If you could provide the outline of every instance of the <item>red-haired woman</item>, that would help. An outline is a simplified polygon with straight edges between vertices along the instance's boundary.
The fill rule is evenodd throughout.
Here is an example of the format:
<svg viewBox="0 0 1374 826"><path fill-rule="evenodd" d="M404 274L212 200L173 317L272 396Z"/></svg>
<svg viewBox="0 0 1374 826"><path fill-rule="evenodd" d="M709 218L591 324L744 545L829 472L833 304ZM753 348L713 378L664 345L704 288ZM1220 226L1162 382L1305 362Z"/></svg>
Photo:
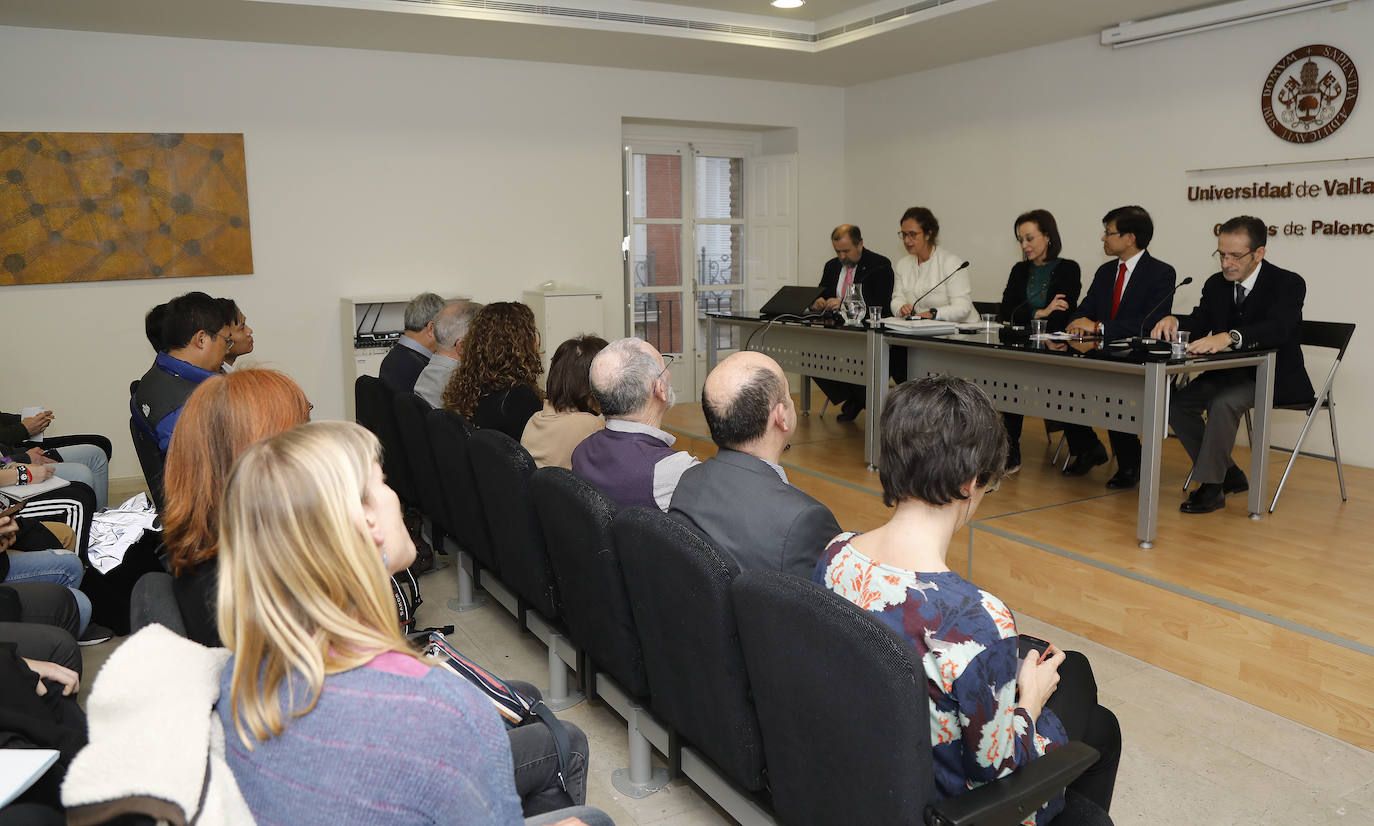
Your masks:
<svg viewBox="0 0 1374 826"><path fill-rule="evenodd" d="M192 393L184 407L170 443L165 472L164 534L177 601L190 638L207 646L221 646L216 620L217 556L221 498L235 460L253 444L309 420L310 403L298 385L282 372L264 369L245 369L207 379Z"/></svg>

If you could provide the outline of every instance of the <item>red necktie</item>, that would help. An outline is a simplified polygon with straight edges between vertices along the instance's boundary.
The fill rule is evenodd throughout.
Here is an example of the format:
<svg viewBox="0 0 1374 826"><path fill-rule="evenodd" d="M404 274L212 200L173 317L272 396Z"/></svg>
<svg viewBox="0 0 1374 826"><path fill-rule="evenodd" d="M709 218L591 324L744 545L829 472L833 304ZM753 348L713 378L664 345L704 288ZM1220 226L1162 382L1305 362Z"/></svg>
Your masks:
<svg viewBox="0 0 1374 826"><path fill-rule="evenodd" d="M1119 268L1115 283L1110 317L1113 321L1116 318L1120 304L1123 291L1127 267L1125 262L1121 262Z"/></svg>
<svg viewBox="0 0 1374 826"><path fill-rule="evenodd" d="M847 297L852 285L854 270L854 265L846 266L844 282L839 296L842 300Z"/></svg>

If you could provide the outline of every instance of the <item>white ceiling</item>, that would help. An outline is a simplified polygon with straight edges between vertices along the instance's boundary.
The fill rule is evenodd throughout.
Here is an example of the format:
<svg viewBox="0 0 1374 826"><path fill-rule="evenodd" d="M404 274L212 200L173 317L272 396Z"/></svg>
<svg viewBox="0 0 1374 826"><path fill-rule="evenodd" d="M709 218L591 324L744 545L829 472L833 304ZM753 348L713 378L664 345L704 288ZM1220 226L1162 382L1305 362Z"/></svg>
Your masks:
<svg viewBox="0 0 1374 826"><path fill-rule="evenodd" d="M322 6L326 0L304 0L301 4L239 0L0 0L0 25L342 47L592 65L846 86L1099 32L1124 20L1139 20L1198 6L1197 0L946 0L937 8L817 44L810 43L724 42L738 37L712 41L694 33L595 20L550 20L532 15L511 15L403 0L328 0L353 7ZM811 0L799 13L774 10L762 0L701 0L668 4L641 0L566 0L565 6L651 14L713 22L740 22L743 14L754 15L754 26L775 18L778 27L817 32L840 21L871 18L878 11L900 8L904 0L862 4L851 0Z"/></svg>

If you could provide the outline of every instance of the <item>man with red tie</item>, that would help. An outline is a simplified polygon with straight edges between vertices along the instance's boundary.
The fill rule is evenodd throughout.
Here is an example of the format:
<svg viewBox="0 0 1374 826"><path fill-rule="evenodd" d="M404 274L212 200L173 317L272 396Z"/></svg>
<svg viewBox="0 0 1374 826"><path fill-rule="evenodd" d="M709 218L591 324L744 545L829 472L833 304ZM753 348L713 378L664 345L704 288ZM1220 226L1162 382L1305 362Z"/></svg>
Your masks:
<svg viewBox="0 0 1374 826"><path fill-rule="evenodd" d="M859 226L844 224L833 229L831 238L836 257L826 263L820 285L823 294L814 301L813 308L819 310L836 310L855 285L861 287L865 305L887 307L891 301L895 276L890 260L865 246ZM817 384L834 405L841 405L841 412L837 417L837 421L853 421L866 404L866 386L825 379L815 379Z"/></svg>
<svg viewBox="0 0 1374 826"><path fill-rule="evenodd" d="M1110 211L1104 216L1103 250L1114 258L1097 269L1089 288L1077 308L1077 316L1067 326L1068 333L1100 337L1109 341L1142 335L1172 312L1172 296L1176 275L1173 267L1152 257L1146 250L1153 236L1153 223L1147 211L1139 206L1123 206ZM1064 471L1066 475L1079 476L1108 461L1106 451L1091 428L1085 425L1067 425L1065 433L1074 460ZM1109 436L1117 463L1117 472L1107 482L1108 489L1129 489L1138 483L1141 458L1140 440L1136 435L1110 431Z"/></svg>

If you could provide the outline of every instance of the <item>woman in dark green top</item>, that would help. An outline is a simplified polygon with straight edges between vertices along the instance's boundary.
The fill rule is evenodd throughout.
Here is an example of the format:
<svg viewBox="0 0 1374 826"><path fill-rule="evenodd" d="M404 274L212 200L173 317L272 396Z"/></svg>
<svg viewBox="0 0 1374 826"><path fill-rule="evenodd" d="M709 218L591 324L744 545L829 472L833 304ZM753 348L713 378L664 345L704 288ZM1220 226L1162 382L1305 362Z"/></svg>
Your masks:
<svg viewBox="0 0 1374 826"><path fill-rule="evenodd" d="M1060 258L1062 244L1055 219L1047 210L1035 209L1018 216L1014 224L1015 236L1021 247L1024 258L1011 269L1000 307L999 320L1027 327L1032 319L1047 319L1047 332L1062 331L1071 318L1081 291L1081 275L1079 265L1071 259ZM1009 444L1007 471L1014 472L1021 464L1019 444L1023 421L1020 414L1003 413Z"/></svg>

